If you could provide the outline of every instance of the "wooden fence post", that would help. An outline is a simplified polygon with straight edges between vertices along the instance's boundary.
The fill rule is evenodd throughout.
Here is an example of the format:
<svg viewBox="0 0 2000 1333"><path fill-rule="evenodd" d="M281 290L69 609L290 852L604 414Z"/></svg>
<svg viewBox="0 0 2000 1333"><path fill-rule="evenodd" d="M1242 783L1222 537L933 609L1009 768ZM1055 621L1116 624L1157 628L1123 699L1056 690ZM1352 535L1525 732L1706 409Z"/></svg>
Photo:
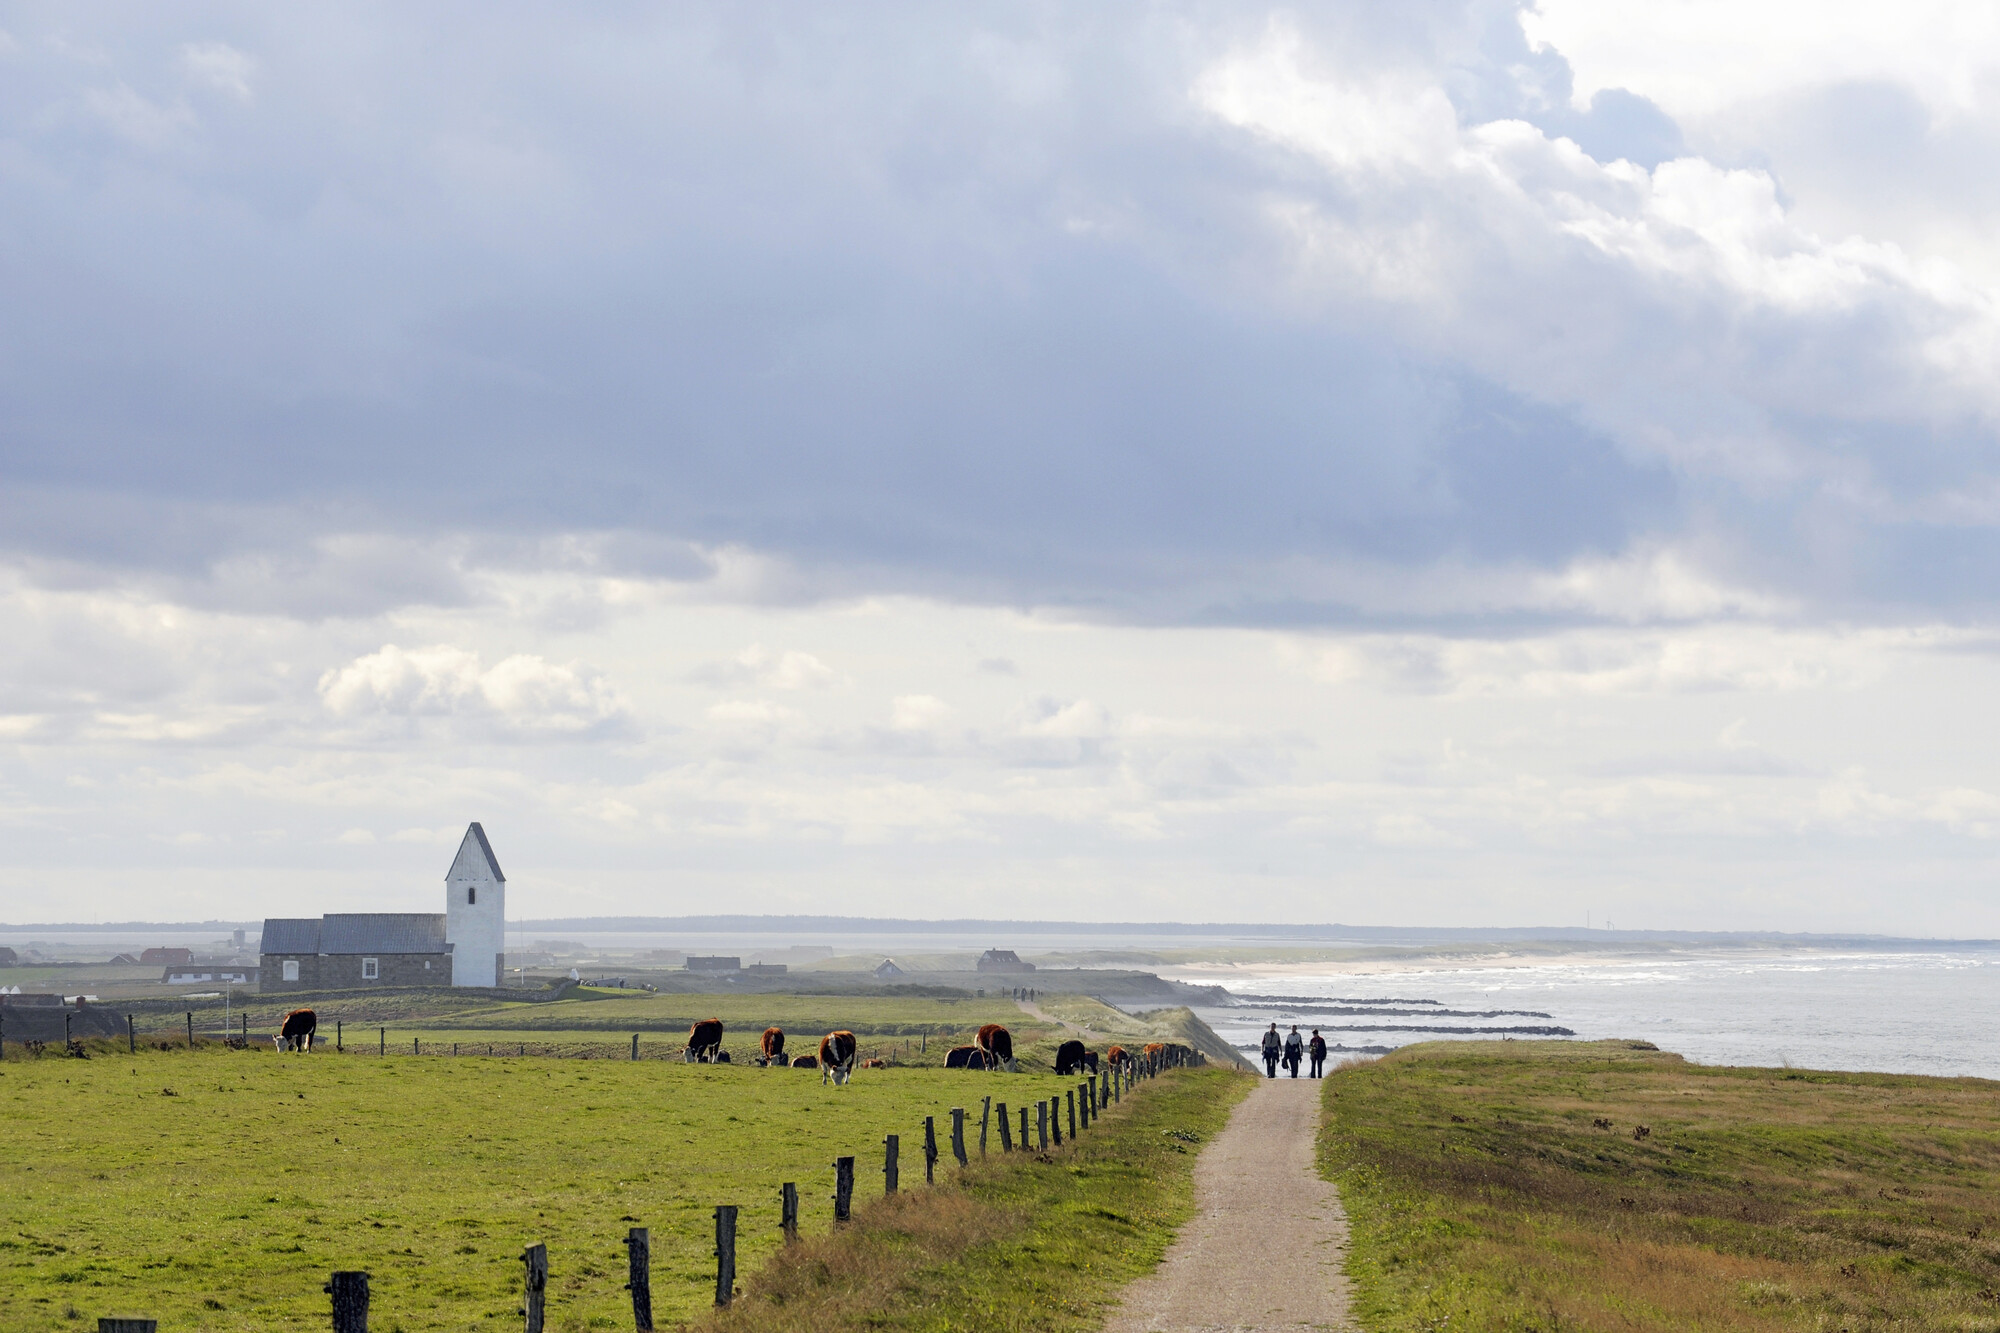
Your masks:
<svg viewBox="0 0 2000 1333"><path fill-rule="evenodd" d="M420 1038L413 1036L413 1055L420 1055L421 1051L420 1046Z"/></svg>
<svg viewBox="0 0 2000 1333"><path fill-rule="evenodd" d="M934 1165L939 1155L935 1137L934 1116L926 1116L924 1124L925 1132L924 1140L925 1178L927 1186L934 1183Z"/></svg>
<svg viewBox="0 0 2000 1333"><path fill-rule="evenodd" d="M543 1333L546 1293L549 1271L545 1245L538 1242L526 1248L521 1257L525 1270L525 1299L522 1309L526 1322L526 1333Z"/></svg>
<svg viewBox="0 0 2000 1333"><path fill-rule="evenodd" d="M639 1033L633 1033L631 1040L631 1060L636 1062L639 1058Z"/></svg>
<svg viewBox="0 0 2000 1333"><path fill-rule="evenodd" d="M966 1112L963 1107L951 1107L950 1112L952 1123L952 1152L961 1169L969 1164L965 1141L965 1131Z"/></svg>
<svg viewBox="0 0 2000 1333"><path fill-rule="evenodd" d="M194 1037L192 1027L192 1012L187 1010L186 1016L187 1045L192 1050L194 1043Z"/></svg>
<svg viewBox="0 0 2000 1333"><path fill-rule="evenodd" d="M138 1318L100 1317L98 1321L98 1333L157 1333L157 1321L152 1319Z"/></svg>
<svg viewBox="0 0 2000 1333"><path fill-rule="evenodd" d="M650 1255L649 1228L634 1227L629 1230L626 1240L628 1251L628 1278L627 1289L630 1293L636 1333L651 1333L653 1326L650 1285Z"/></svg>
<svg viewBox="0 0 2000 1333"><path fill-rule="evenodd" d="M1024 1105L1018 1108L1020 1121L1020 1139L1021 1151L1026 1152L1031 1150L1028 1120L1029 1112L1027 1106Z"/></svg>
<svg viewBox="0 0 2000 1333"><path fill-rule="evenodd" d="M792 1182L785 1182L781 1188L781 1230L786 1244L795 1243L798 1239L798 1194L796 1184Z"/></svg>
<svg viewBox="0 0 2000 1333"><path fill-rule="evenodd" d="M993 1100L989 1095L982 1099L982 1111L979 1132L979 1150L982 1158L987 1154L988 1125Z"/></svg>
<svg viewBox="0 0 2000 1333"><path fill-rule="evenodd" d="M1122 1102L1122 1065L1115 1065L1111 1072L1111 1091L1114 1104Z"/></svg>
<svg viewBox="0 0 2000 1333"><path fill-rule="evenodd" d="M367 1333L370 1297L369 1290L369 1273L360 1271L333 1272L324 1288L331 1298L332 1326L336 1333Z"/></svg>
<svg viewBox="0 0 2000 1333"><path fill-rule="evenodd" d="M386 1056L386 1027L378 1028L378 1056Z"/></svg>
<svg viewBox="0 0 2000 1333"><path fill-rule="evenodd" d="M1045 1151L1049 1145L1048 1132L1048 1102L1043 1100L1036 1100L1036 1111L1037 1147L1039 1151Z"/></svg>
<svg viewBox="0 0 2000 1333"><path fill-rule="evenodd" d="M835 1223L844 1223L850 1220L854 1175L854 1156L844 1156L836 1159L834 1166L836 1171L835 1208Z"/></svg>
<svg viewBox="0 0 2000 1333"><path fill-rule="evenodd" d="M892 1134L885 1137L885 1155L883 1171L885 1178L885 1196L897 1193L899 1182L899 1136Z"/></svg>
<svg viewBox="0 0 2000 1333"><path fill-rule="evenodd" d="M997 1119L1003 1153L1011 1153L1013 1149L1011 1123L1006 1103L996 1103Z"/></svg>
<svg viewBox="0 0 2000 1333"><path fill-rule="evenodd" d="M344 1052L344 1020L336 1019L336 1053Z"/></svg>
<svg viewBox="0 0 2000 1333"><path fill-rule="evenodd" d="M248 1045L247 1028L247 1012L240 1013L241 1030L241 1034L246 1050Z"/></svg>
<svg viewBox="0 0 2000 1333"><path fill-rule="evenodd" d="M715 1207L717 1275L715 1305L726 1308L731 1302L734 1292L737 1207L733 1205L720 1205Z"/></svg>
<svg viewBox="0 0 2000 1333"><path fill-rule="evenodd" d="M126 1014L128 1033L128 1052L136 1055L136 1042L134 1020L134 1015Z"/></svg>

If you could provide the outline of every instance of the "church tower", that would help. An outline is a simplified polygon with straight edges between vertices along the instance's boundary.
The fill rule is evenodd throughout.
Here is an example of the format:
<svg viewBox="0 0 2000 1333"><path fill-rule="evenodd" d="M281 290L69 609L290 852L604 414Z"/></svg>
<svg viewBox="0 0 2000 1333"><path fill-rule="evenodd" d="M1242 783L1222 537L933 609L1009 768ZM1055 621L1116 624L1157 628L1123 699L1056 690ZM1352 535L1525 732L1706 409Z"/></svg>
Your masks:
<svg viewBox="0 0 2000 1333"><path fill-rule="evenodd" d="M471 822L447 876L445 938L452 951L452 985L458 986L494 987L504 984L505 879L479 822Z"/></svg>

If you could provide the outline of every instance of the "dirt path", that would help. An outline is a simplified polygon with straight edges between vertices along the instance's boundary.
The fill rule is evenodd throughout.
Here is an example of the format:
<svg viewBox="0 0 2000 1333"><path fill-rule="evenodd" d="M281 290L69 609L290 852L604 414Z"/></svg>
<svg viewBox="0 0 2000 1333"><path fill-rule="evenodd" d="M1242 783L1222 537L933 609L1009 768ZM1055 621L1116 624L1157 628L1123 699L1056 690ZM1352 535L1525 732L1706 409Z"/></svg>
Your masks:
<svg viewBox="0 0 2000 1333"><path fill-rule="evenodd" d="M1334 1186L1318 1177L1314 1152L1321 1084L1313 1079L1264 1080L1238 1107L1225 1129L1204 1149L1195 1167L1198 1214L1182 1229L1158 1271L1132 1284L1106 1327L1107 1333L1216 1333L1223 1330L1349 1330L1346 1279L1341 1269L1347 1242L1347 1222Z"/></svg>

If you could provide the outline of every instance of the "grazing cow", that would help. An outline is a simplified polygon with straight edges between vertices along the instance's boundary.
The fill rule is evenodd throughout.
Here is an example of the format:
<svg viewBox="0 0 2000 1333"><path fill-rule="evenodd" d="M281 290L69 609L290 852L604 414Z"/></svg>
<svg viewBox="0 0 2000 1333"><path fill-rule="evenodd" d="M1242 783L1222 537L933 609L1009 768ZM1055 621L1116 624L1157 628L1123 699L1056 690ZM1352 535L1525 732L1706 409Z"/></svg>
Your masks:
<svg viewBox="0 0 2000 1333"><path fill-rule="evenodd" d="M691 1063L699 1062L716 1063L719 1057L724 1028L721 1020L712 1018L693 1023L683 1055L684 1062Z"/></svg>
<svg viewBox="0 0 2000 1333"><path fill-rule="evenodd" d="M1197 1054L1193 1048L1179 1043L1167 1043L1165 1047L1166 1063L1171 1067L1192 1067L1196 1062Z"/></svg>
<svg viewBox="0 0 2000 1333"><path fill-rule="evenodd" d="M1131 1055L1120 1045L1112 1045L1107 1050L1105 1058L1113 1068L1131 1062Z"/></svg>
<svg viewBox="0 0 2000 1333"><path fill-rule="evenodd" d="M790 1063L792 1068L813 1069L818 1067L818 1061L815 1056L808 1054L803 1054L793 1058Z"/></svg>
<svg viewBox="0 0 2000 1333"><path fill-rule="evenodd" d="M783 1066L786 1062L784 1051L785 1035L782 1029L775 1027L769 1027L763 1033L760 1040L761 1057L759 1063L767 1068L774 1065Z"/></svg>
<svg viewBox="0 0 2000 1333"><path fill-rule="evenodd" d="M861 1061L861 1067L865 1069L884 1069L888 1068L886 1060L879 1058L869 1058Z"/></svg>
<svg viewBox="0 0 2000 1333"><path fill-rule="evenodd" d="M854 1067L858 1050L858 1041L851 1031L839 1030L827 1034L820 1043L819 1056L823 1086L830 1077L837 1087L847 1083Z"/></svg>
<svg viewBox="0 0 2000 1333"><path fill-rule="evenodd" d="M316 1029L316 1014L310 1008L288 1012L282 1023L278 1040L280 1049L298 1052L309 1052Z"/></svg>
<svg viewBox="0 0 2000 1333"><path fill-rule="evenodd" d="M1150 1068L1155 1071L1164 1068L1164 1063L1166 1048L1165 1043L1146 1043L1142 1050L1142 1057Z"/></svg>
<svg viewBox="0 0 2000 1333"><path fill-rule="evenodd" d="M1004 1068L1011 1073L1018 1073L1018 1066L1014 1056L1010 1032L998 1024L985 1024L976 1031L975 1042L986 1069Z"/></svg>
<svg viewBox="0 0 2000 1333"><path fill-rule="evenodd" d="M985 1069L984 1063L977 1046L968 1045L953 1048L946 1053L945 1069L968 1068Z"/></svg>
<svg viewBox="0 0 2000 1333"><path fill-rule="evenodd" d="M1055 1059L1055 1073L1060 1076L1068 1076L1084 1068L1088 1053L1083 1043L1077 1039L1065 1040L1059 1047Z"/></svg>

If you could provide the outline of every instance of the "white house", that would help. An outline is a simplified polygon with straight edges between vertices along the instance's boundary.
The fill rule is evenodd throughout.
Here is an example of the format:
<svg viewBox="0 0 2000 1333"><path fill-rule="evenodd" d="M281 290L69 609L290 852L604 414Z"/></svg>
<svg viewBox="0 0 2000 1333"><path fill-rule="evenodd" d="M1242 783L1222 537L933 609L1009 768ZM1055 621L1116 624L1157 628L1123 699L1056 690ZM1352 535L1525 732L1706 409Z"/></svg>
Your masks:
<svg viewBox="0 0 2000 1333"><path fill-rule="evenodd" d="M451 951L451 981L454 986L494 987L504 984L505 877L479 822L471 822L447 876L445 936Z"/></svg>

